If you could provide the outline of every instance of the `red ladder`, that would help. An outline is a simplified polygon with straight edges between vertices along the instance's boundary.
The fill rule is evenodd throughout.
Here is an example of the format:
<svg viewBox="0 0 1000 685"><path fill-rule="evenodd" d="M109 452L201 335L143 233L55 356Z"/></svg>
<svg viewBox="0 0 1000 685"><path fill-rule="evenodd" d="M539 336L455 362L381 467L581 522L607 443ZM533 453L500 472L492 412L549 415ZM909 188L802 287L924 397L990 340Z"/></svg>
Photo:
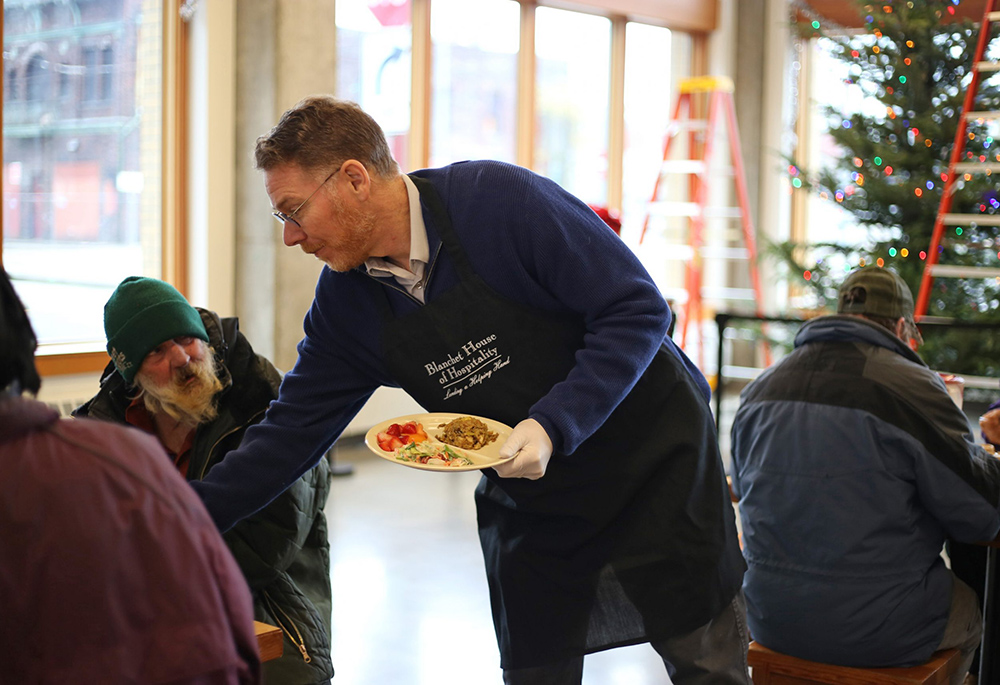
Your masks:
<svg viewBox="0 0 1000 685"><path fill-rule="evenodd" d="M726 77L696 77L683 80L679 86L679 93L665 138L661 170L657 176L640 237L640 244L645 238L653 216L684 217L688 219L687 249L674 258L685 262L685 298L680 345L686 347L689 323L696 322L698 326L698 354L696 362L701 368L704 354L702 328L704 299L753 301L755 314L762 317L762 290L757 265L756 236L751 216L733 97L733 81ZM703 262L705 258L714 258L746 261L748 268L752 289L723 288L710 290L703 286ZM722 245L706 245L706 219L733 219L740 218L742 233L742 246L732 247L725 238ZM731 173L734 179L738 207L708 207L710 186L714 174L719 172ZM673 174L689 174L688 192L691 202L669 202L662 199L665 178ZM720 118L724 117L730 152L731 169L712 168L712 159ZM670 160L672 142L684 129L689 133L688 146L693 160ZM708 120L692 119L693 97L700 94L708 97ZM765 344L766 363L770 365L770 348Z"/></svg>
<svg viewBox="0 0 1000 685"><path fill-rule="evenodd" d="M938 210L915 307L915 317L918 322L926 315L934 278L1000 278L1000 268L946 265L938 264L941 242L946 226L966 226L974 224L982 226L1000 226L1000 215L961 214L950 213L957 177L968 174L991 174L1000 171L1000 162L959 162L965 153L968 121L980 119L1000 119L1000 112L990 111L974 111L975 99L983 73L1000 71L1000 63L993 61L983 61L989 41L990 24L1000 22L1000 12L994 11L995 0L987 0L978 41L972 63L972 79L966 92L950 160L940 205Z"/></svg>

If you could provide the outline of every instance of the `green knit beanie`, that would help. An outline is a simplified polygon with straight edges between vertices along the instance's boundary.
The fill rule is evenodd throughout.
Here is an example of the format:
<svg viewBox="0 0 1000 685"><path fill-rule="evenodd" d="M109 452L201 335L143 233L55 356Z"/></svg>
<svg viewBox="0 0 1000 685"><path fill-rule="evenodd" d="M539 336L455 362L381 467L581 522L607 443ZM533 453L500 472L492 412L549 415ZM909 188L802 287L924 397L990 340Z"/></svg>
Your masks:
<svg viewBox="0 0 1000 685"><path fill-rule="evenodd" d="M104 326L107 339L107 349L118 371L130 384L148 353L165 341L182 336L192 336L208 342L208 335L199 313L172 285L157 279L131 276L121 282L106 304L104 310Z"/></svg>

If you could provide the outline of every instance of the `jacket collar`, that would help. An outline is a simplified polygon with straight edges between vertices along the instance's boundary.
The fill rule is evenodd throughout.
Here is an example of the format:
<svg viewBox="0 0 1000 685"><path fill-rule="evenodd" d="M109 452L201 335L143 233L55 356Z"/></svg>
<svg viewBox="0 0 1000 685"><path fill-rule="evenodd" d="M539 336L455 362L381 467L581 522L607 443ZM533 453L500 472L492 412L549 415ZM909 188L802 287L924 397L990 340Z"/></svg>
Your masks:
<svg viewBox="0 0 1000 685"><path fill-rule="evenodd" d="M903 356L909 360L922 366L926 366L922 359L912 349L896 336L877 324L860 317L847 315L829 315L810 320L801 327L793 342L796 348L814 342L862 342L887 349Z"/></svg>

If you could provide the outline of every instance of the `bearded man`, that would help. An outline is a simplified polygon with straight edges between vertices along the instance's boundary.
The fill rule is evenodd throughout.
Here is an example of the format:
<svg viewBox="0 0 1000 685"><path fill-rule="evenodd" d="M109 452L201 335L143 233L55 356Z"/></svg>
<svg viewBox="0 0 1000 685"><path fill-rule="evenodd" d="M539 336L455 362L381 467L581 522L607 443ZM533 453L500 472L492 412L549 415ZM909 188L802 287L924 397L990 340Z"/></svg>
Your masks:
<svg viewBox="0 0 1000 685"><path fill-rule="evenodd" d="M199 480L231 450L239 446L247 428L261 420L269 403L276 398L281 375L267 359L255 353L246 338L239 332L237 318L221 318L213 312L192 307L173 286L156 279L129 276L117 288L105 306L104 321L111 361L104 372L99 393L73 414L134 426L156 436L187 481ZM323 509L330 489L330 468L324 459L263 509L223 535L253 592L255 619L283 628L284 648L282 657L264 664L265 682L283 685L299 685L328 682L333 674L330 651L331 598L328 533Z"/></svg>

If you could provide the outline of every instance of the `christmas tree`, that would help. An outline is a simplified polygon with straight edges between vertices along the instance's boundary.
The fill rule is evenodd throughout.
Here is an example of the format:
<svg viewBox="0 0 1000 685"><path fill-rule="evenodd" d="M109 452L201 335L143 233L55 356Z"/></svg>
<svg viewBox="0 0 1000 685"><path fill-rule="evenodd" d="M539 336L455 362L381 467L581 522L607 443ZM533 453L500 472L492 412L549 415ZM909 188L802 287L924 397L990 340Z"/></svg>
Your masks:
<svg viewBox="0 0 1000 685"><path fill-rule="evenodd" d="M796 192L812 192L839 204L867 229L868 240L862 246L827 243L804 246L786 243L773 248L821 301L831 307L847 268L879 263L898 272L917 296L966 95L972 76L972 62L982 22L954 18L959 0L884 0L879 3L857 3L866 30L859 33L830 32L818 18L803 25L808 36L825 36L834 56L848 66L850 88L861 88L869 102L879 102L877 114L846 112L827 107L828 133L844 153L832 166L813 172L792 164L789 169ZM977 375L1000 376L1000 344L993 343L1000 330L944 331L924 328L925 343L918 351L932 368ZM1000 321L1000 283L995 279L935 279L926 314L964 321ZM949 226L940 244L939 264L1000 267L1000 229L986 225ZM1000 173L961 173L954 185L952 212L998 216ZM1000 163L1000 136L996 119L969 120L963 162ZM975 111L1000 110L1000 88L985 73L976 92Z"/></svg>

